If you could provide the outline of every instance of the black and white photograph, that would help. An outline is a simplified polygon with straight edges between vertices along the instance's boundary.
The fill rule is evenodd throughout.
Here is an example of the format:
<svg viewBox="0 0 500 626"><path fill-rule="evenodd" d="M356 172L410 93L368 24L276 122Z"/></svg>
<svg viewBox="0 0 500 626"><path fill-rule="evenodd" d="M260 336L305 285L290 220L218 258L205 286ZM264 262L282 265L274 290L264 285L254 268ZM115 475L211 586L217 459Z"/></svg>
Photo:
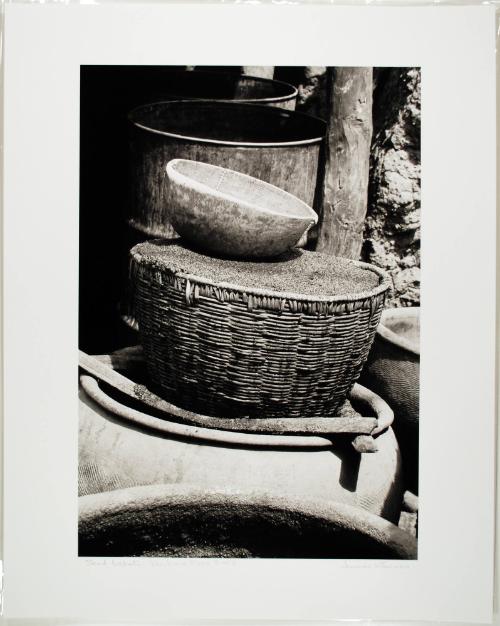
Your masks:
<svg viewBox="0 0 500 626"><path fill-rule="evenodd" d="M421 71L419 67L82 65L80 69L78 475L78 556L83 557L173 557L416 560L418 555L420 302Z"/></svg>
<svg viewBox="0 0 500 626"><path fill-rule="evenodd" d="M498 255L497 7L443 2L403 6L388 0L367 3L198 1L14 2L5 4L0 31L2 222L2 442L0 612L7 623L178 624L357 622L365 624L497 624L498 506Z"/></svg>

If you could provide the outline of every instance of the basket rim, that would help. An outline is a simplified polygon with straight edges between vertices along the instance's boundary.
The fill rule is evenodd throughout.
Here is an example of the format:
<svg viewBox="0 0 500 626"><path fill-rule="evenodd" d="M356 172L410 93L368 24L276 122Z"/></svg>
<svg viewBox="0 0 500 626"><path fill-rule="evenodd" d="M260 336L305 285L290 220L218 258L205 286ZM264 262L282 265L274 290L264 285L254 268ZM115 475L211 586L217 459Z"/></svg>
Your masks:
<svg viewBox="0 0 500 626"><path fill-rule="evenodd" d="M246 287L233 283L220 282L185 272L174 270L151 261L147 262L147 258L135 250L136 246L130 252L131 257L139 267L149 266L161 271L167 272L179 278L205 286L232 291L243 294L274 298L282 300L291 300L303 302L312 302L331 303L356 302L372 298L387 292L391 285L391 280L389 274L380 268L371 264L350 259L344 259L360 268L371 271L379 276L380 284L370 290L359 292L355 294L339 294L328 296L323 296L307 294L302 294L295 292L287 292L255 287Z"/></svg>

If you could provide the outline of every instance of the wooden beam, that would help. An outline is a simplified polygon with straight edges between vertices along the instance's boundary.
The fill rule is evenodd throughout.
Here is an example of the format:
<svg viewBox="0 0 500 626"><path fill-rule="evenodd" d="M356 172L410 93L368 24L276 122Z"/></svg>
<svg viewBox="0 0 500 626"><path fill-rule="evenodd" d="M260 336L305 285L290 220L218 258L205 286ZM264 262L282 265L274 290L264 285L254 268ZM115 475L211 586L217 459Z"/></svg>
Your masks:
<svg viewBox="0 0 500 626"><path fill-rule="evenodd" d="M274 75L274 66L242 66L242 74L258 77L264 78L268 78L272 79Z"/></svg>
<svg viewBox="0 0 500 626"><path fill-rule="evenodd" d="M367 209L370 149L373 129L372 116L373 68L328 68L327 82L329 118L325 149L325 166L322 199L321 220L318 235L317 250L338 256L354 259L359 259L363 238L364 221Z"/></svg>

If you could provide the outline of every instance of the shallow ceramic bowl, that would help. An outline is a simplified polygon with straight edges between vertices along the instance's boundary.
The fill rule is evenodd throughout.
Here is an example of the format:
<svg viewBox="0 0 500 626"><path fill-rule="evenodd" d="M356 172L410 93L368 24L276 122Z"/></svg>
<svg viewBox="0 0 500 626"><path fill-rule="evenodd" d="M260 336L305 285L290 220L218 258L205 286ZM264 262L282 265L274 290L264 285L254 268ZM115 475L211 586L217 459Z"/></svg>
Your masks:
<svg viewBox="0 0 500 626"><path fill-rule="evenodd" d="M177 233L187 241L204 251L235 257L271 257L276 256L294 247L309 228L317 222L317 215L308 205L294 196L270 184L255 178L235 171L205 163L175 158L169 162L166 169L170 185L169 216Z"/></svg>

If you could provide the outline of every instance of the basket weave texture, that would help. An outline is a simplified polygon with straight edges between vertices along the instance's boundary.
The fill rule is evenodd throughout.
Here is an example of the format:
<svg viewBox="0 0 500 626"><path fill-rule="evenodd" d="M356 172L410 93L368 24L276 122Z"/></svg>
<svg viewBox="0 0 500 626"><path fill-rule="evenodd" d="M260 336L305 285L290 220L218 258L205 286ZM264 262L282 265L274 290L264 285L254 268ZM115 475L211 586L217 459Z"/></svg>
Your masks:
<svg viewBox="0 0 500 626"><path fill-rule="evenodd" d="M371 347L390 283L387 275L374 266L353 261L357 266L377 273L380 282L375 288L358 294L341 296L311 296L219 283L153 263L141 253L141 244L131 250L131 276L134 288L135 306L146 360L150 376L166 397L190 410L217 416L277 418L335 416L361 371Z"/></svg>

